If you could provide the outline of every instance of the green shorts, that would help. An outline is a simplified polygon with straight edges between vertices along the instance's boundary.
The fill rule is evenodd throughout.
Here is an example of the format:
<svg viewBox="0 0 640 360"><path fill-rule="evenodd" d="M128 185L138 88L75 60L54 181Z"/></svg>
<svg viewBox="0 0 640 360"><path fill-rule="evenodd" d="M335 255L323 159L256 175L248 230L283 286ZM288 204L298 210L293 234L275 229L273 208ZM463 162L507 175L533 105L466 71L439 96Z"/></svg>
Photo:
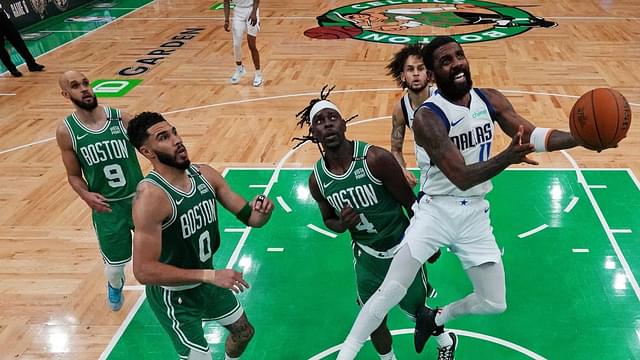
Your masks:
<svg viewBox="0 0 640 360"><path fill-rule="evenodd" d="M93 211L92 215L94 228L99 242L101 252L104 260L107 264L114 265L118 265L126 263L131 260L132 252L132 231L134 227L132 217L132 198L109 202L112 212L99 212Z"/></svg>
<svg viewBox="0 0 640 360"><path fill-rule="evenodd" d="M356 277L357 287L358 303L362 306L378 289L382 283L387 273L393 258L384 259L378 258L371 255L360 249L356 243L353 247L354 253L354 266ZM404 298L400 301L399 306L409 317L414 318L416 313L419 308L425 305L427 293L427 284L425 272L424 264L416 275Z"/></svg>
<svg viewBox="0 0 640 360"><path fill-rule="evenodd" d="M203 321L215 321L224 326L235 323L242 315L244 310L232 292L228 289L221 288L210 284L202 284L194 288L186 290L169 290L160 286L146 286L146 294L151 308L159 322L171 339L175 349L181 358L188 357L192 349L204 352L209 351L209 346L204 336Z"/></svg>

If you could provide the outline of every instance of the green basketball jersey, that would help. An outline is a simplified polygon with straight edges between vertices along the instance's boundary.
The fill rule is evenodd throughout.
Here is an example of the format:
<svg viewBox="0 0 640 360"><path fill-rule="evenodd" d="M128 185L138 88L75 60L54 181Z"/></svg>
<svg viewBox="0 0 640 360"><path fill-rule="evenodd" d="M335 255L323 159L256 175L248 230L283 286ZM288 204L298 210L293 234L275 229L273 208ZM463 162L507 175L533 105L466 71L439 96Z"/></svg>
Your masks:
<svg viewBox="0 0 640 360"><path fill-rule="evenodd" d="M64 119L64 123L69 131L72 140L73 148L80 163L84 177L88 185L89 191L99 193L109 200L117 200L130 197L134 194L138 183L143 177L134 147L130 143L121 119L120 110L104 107L107 116L107 120L103 128L98 130L91 130L83 124L74 113Z"/></svg>
<svg viewBox="0 0 640 360"><path fill-rule="evenodd" d="M366 163L366 154L371 145L360 141L354 141L354 154L352 162L345 174L339 176L331 173L327 168L323 158L317 161L314 167L314 172L320 191L332 206L338 216L344 206L349 205L359 214L361 221L356 230L350 230L352 238L356 242L379 251L386 251L399 243L409 222L400 204L385 188L381 181L372 175Z"/></svg>
<svg viewBox="0 0 640 360"><path fill-rule="evenodd" d="M172 215L162 223L162 247L160 261L164 263L187 269L213 269L212 256L220 246L220 238L217 214L215 192L213 188L195 166L192 165L187 169L191 183L191 188L189 192L184 192L172 185L155 171L151 171L142 181L149 182L161 188L166 194L172 206Z"/></svg>

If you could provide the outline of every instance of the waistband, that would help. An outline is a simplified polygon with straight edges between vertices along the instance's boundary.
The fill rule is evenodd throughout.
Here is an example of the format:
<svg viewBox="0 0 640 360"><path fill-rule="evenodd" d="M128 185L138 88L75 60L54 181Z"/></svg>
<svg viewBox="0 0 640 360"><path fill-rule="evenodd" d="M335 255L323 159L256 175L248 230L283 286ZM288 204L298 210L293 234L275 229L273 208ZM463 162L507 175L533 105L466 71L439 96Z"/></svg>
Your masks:
<svg viewBox="0 0 640 360"><path fill-rule="evenodd" d="M455 203L462 206L476 204L486 201L484 196L469 196L465 197L449 195L428 195L420 190L417 199L418 204L423 198L428 203L433 201Z"/></svg>
<svg viewBox="0 0 640 360"><path fill-rule="evenodd" d="M176 286L161 286L163 289L171 291L182 291L192 289L197 287L201 285L203 283L198 283L196 284L191 284Z"/></svg>
<svg viewBox="0 0 640 360"><path fill-rule="evenodd" d="M399 249L402 243L400 243L389 249L385 251L379 251L365 245L360 244L354 242L355 246L356 246L361 249L366 253L374 257L381 259L388 259L393 258L395 254Z"/></svg>

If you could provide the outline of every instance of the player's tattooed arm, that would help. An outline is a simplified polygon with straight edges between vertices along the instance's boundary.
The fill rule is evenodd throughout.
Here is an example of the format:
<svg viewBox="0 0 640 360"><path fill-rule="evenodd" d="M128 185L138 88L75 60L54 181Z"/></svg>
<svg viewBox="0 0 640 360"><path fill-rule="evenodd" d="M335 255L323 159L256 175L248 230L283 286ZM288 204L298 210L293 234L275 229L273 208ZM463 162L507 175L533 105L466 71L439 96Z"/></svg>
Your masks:
<svg viewBox="0 0 640 360"><path fill-rule="evenodd" d="M391 148L391 152L400 165L403 173L407 181L412 189L417 183L417 179L410 171L406 169L406 163L403 154L403 143L404 145L406 127L404 114L401 107L400 103L398 102L395 107L392 116Z"/></svg>

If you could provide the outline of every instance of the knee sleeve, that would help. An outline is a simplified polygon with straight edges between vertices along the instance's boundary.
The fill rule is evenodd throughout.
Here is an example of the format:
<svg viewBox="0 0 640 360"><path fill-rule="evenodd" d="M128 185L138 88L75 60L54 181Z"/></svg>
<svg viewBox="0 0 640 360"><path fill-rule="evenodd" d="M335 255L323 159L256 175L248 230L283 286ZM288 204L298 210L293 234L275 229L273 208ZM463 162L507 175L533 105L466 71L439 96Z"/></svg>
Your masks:
<svg viewBox="0 0 640 360"><path fill-rule="evenodd" d="M232 23L232 32L233 46L235 61L240 63L242 60L242 47L243 35L245 31L246 24L243 22L234 20Z"/></svg>
<svg viewBox="0 0 640 360"><path fill-rule="evenodd" d="M507 307L506 303L499 303L493 302L487 299L480 299L479 303L473 309L476 314L497 314L501 313L505 311Z"/></svg>
<svg viewBox="0 0 640 360"><path fill-rule="evenodd" d="M210 351L205 352L195 349L191 349L191 350L187 359L190 360L210 360L212 359L211 355L212 355Z"/></svg>
<svg viewBox="0 0 640 360"><path fill-rule="evenodd" d="M113 265L105 264L105 275L108 281L112 287L117 288L121 288L124 283L125 275L124 270L125 264L119 265Z"/></svg>
<svg viewBox="0 0 640 360"><path fill-rule="evenodd" d="M368 300L367 305L371 302L371 306L367 306L370 312L376 319L381 320L385 317L391 308L399 303L405 295L408 289L395 280L393 280L383 284L372 297Z"/></svg>

